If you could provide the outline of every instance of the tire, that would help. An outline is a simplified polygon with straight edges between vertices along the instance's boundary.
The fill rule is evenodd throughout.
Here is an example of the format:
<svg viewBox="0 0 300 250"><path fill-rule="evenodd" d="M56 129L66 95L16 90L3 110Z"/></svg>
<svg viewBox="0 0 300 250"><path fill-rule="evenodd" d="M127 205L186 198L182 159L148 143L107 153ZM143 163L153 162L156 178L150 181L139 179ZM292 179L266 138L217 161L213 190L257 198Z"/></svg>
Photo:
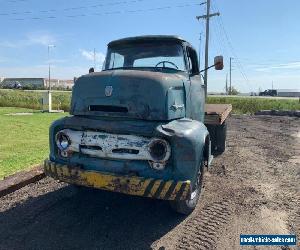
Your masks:
<svg viewBox="0 0 300 250"><path fill-rule="evenodd" d="M202 164L201 164L198 176L198 180L195 187L188 200L178 201L170 201L170 205L172 209L178 213L185 215L188 215L192 213L196 207L200 196L202 191L203 182L204 166L202 161Z"/></svg>
<svg viewBox="0 0 300 250"><path fill-rule="evenodd" d="M92 189L87 187L74 184L70 184L71 191L75 194L78 195L83 194L88 191L91 191Z"/></svg>

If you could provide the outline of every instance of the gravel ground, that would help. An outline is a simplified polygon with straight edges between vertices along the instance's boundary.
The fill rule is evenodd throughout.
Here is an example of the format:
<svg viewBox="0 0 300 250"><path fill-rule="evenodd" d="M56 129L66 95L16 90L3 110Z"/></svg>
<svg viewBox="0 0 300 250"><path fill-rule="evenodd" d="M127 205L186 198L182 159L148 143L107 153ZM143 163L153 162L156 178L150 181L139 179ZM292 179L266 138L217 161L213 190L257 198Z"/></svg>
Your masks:
<svg viewBox="0 0 300 250"><path fill-rule="evenodd" d="M205 188L196 210L188 217L179 216L171 210L166 202L122 195L94 190L77 193L72 187L47 178L0 199L0 249L161 249L239 249L239 234L296 234L300 237L300 118L261 116L232 116L228 123L228 136L227 151L221 156L215 159L212 168L205 173ZM271 249L259 247L248 247L245 249ZM279 247L276 249L289 249Z"/></svg>

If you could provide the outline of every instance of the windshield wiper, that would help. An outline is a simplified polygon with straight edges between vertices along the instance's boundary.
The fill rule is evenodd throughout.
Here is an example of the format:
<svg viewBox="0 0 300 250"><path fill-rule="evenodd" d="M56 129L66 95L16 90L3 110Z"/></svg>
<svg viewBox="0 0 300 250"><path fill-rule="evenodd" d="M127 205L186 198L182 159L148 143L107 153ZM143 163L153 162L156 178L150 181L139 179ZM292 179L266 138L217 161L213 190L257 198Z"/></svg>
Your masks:
<svg viewBox="0 0 300 250"><path fill-rule="evenodd" d="M150 67L124 67L110 68L105 70L117 70L121 69L126 70L143 69L149 69L155 71L161 71L165 69L168 70L173 70L183 72L185 71L177 69L170 67L152 67L148 66Z"/></svg>
<svg viewBox="0 0 300 250"><path fill-rule="evenodd" d="M110 68L105 70L112 70L123 69L127 70L125 69L133 69L136 67L118 67L114 68Z"/></svg>

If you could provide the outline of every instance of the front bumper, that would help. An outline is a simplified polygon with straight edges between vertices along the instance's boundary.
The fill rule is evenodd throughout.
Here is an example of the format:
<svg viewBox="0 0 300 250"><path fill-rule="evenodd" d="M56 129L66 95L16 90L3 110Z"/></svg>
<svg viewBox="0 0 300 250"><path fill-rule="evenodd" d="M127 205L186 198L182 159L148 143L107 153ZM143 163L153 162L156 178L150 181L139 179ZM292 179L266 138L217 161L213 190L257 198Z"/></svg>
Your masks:
<svg viewBox="0 0 300 250"><path fill-rule="evenodd" d="M130 195L140 196L165 200L184 200L188 199L190 195L191 185L191 181L173 181L171 180L167 181L149 178L150 179L136 176L128 176L116 175L109 173L83 170L79 168L63 165L47 160L45 160L44 169L46 175L59 180L69 183L103 190L122 193Z"/></svg>

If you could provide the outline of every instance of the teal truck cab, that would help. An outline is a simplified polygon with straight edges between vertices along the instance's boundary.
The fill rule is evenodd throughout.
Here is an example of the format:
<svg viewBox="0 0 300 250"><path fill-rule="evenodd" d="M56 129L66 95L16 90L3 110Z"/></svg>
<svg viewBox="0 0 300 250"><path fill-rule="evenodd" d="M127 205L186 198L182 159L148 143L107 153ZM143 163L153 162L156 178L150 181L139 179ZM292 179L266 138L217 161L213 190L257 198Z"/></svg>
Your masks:
<svg viewBox="0 0 300 250"><path fill-rule="evenodd" d="M221 111L215 110L215 106L209 106L205 112L205 89L201 79L196 51L188 42L176 36L143 36L123 39L109 43L103 71L90 73L78 78L73 89L70 116L56 121L50 126L50 157L45 162L44 168L47 175L59 180L79 186L83 186L121 193L171 201L171 207L180 213L190 214L196 206L201 192L204 167L209 165L212 159L212 153L222 153L225 149L226 126L224 122L231 109L226 107ZM214 62L217 69L224 68L220 57Z"/></svg>

